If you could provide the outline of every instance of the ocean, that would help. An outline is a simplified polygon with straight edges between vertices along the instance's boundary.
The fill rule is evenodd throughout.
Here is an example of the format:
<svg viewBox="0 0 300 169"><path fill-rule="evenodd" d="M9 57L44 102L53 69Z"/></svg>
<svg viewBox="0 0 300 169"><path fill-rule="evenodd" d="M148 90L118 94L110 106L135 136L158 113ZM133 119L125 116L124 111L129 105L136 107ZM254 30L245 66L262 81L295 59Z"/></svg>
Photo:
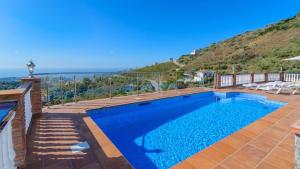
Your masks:
<svg viewBox="0 0 300 169"><path fill-rule="evenodd" d="M128 70L127 69L115 68L95 69L85 69L81 68L77 69L62 69L54 68L52 69L49 68L45 69L35 69L37 70L33 73L50 73L67 72L115 72L124 70ZM1 69L0 67L0 78L17 78L24 77L28 76L28 71L25 67L25 69Z"/></svg>

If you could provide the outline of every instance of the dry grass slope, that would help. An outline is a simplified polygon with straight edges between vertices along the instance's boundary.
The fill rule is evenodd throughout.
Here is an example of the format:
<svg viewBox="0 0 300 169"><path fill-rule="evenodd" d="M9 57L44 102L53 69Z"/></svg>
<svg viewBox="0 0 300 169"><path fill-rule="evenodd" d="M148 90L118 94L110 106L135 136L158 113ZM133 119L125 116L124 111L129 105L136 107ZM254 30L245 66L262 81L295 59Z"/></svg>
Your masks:
<svg viewBox="0 0 300 169"><path fill-rule="evenodd" d="M185 65L184 69L191 72L200 69L200 68L205 69L217 70L223 72L231 72L231 65L236 65L238 72L279 71L281 66L288 71L300 71L300 62L282 62L282 59L298 55L300 55L300 13L294 17L286 19L274 24L269 25L264 28L253 31L249 31L226 40L213 44L208 47L199 49L196 51L196 55L184 55L179 58L179 62ZM156 70L157 65L147 67L147 69ZM169 69L175 69L171 65ZM165 63L164 66L168 66Z"/></svg>

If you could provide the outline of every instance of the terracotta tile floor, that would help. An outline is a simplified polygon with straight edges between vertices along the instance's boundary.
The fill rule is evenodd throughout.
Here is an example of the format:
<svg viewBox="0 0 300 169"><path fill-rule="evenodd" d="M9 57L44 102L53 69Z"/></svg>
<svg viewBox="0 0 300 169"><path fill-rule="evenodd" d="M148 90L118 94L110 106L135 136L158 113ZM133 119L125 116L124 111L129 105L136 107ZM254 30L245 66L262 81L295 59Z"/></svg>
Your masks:
<svg viewBox="0 0 300 169"><path fill-rule="evenodd" d="M41 117L34 119L28 137L28 144L27 169L118 169L132 168L127 161L122 155L106 137L104 133L86 116L85 111L90 109L136 102L192 93L196 93L206 91L207 89L194 88L188 89L158 93L145 94L138 96L128 96L109 99L103 99L80 102L54 106L44 109ZM290 125L300 118L300 108L299 95L291 96L267 94L262 92L250 90L241 90L245 92L264 94L271 99L288 102L286 106L253 123L187 159L172 168L189 169L218 168L223 169L254 168L270 168L274 169L281 168L283 169L294 168L294 136L290 132ZM82 152L72 153L69 146L86 140L90 143L91 148ZM237 88L230 90L217 90L220 91L239 91Z"/></svg>
<svg viewBox="0 0 300 169"><path fill-rule="evenodd" d="M243 169L247 168L272 169L284 169L295 168L294 159L294 136L290 131L290 126L300 118L300 108L299 95L289 96L291 95L281 95L267 94L261 91L245 90L232 89L231 91L240 91L263 94L270 99L288 102L287 105L268 115L257 121L234 133L220 141L201 151L173 167L175 169L179 168L190 169L215 168L226 169ZM227 91L229 90L217 90L220 91Z"/></svg>

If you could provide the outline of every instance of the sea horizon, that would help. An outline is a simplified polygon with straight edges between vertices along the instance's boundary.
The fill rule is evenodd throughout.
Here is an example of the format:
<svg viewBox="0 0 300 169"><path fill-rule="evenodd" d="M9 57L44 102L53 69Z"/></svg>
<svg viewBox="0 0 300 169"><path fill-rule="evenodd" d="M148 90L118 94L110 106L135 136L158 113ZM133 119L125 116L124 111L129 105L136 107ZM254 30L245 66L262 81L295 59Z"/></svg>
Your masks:
<svg viewBox="0 0 300 169"><path fill-rule="evenodd" d="M128 69L124 68L42 68L40 69L36 69L34 73L34 74L49 73L57 73L64 72L62 73L73 72L110 72L125 71L130 69L126 68ZM28 76L28 72L27 68L0 68L0 78L17 78L24 77Z"/></svg>

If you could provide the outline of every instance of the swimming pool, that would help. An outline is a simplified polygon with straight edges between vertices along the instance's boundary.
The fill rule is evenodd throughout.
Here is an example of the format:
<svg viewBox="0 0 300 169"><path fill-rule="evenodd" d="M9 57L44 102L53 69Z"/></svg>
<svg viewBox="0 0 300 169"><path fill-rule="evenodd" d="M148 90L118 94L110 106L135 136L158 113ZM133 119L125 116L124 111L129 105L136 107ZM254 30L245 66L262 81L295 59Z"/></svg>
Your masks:
<svg viewBox="0 0 300 169"><path fill-rule="evenodd" d="M198 152L268 114L283 106L285 103L267 100L264 96L252 94L233 92L228 93L208 92L202 93L175 97L151 101L118 106L93 110L87 112L96 123L136 169L162 169L169 168L174 165Z"/></svg>
<svg viewBox="0 0 300 169"><path fill-rule="evenodd" d="M15 102L3 102L5 103L0 103L0 125L4 119L8 114L10 111L11 110L13 109L16 104Z"/></svg>

